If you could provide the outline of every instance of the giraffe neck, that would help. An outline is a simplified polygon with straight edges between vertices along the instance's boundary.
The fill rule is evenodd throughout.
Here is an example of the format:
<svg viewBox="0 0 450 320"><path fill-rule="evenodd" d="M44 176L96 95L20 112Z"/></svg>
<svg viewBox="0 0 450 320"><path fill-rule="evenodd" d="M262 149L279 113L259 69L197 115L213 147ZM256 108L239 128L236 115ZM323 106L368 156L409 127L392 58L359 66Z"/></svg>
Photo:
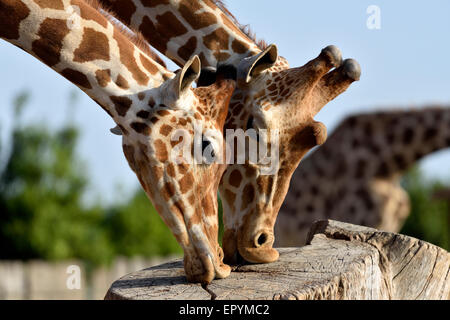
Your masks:
<svg viewBox="0 0 450 320"><path fill-rule="evenodd" d="M351 116L339 125L324 145L305 159L293 175L287 196L280 210L276 225L277 245L284 246L303 245L310 226L315 220L332 219L395 232L399 231L410 210L408 195L399 182L400 177L421 158L433 152L450 146L450 107L443 108L425 108L420 110L383 112Z"/></svg>
<svg viewBox="0 0 450 320"><path fill-rule="evenodd" d="M76 85L96 102L119 124L124 120L128 110L136 103L143 104L142 100L146 98L145 91L152 87L157 87L166 79L174 76L149 56L145 50L138 47L130 35L120 30L118 26L105 15L95 8L91 7L86 1L77 0L34 1L30 0L0 0L0 37L22 49L44 63Z"/></svg>
<svg viewBox="0 0 450 320"><path fill-rule="evenodd" d="M99 0L109 6L112 12L125 24L136 30L140 31L147 40L159 51L179 65L183 65L192 55L199 55L203 67L216 67L218 63L222 63L236 66L244 58L261 52L260 48L237 26L231 14L216 4L218 2L209 0L201 1L180 0L156 1L132 0Z"/></svg>
<svg viewBox="0 0 450 320"><path fill-rule="evenodd" d="M383 178L396 178L402 175L406 170L423 157L433 152L450 146L450 108L446 107L440 108L431 107L418 110L386 112L353 116L344 121L322 147L305 160L303 166L297 171L302 171L312 169L338 176L346 176L351 175L354 179ZM328 163L333 158L334 165Z"/></svg>

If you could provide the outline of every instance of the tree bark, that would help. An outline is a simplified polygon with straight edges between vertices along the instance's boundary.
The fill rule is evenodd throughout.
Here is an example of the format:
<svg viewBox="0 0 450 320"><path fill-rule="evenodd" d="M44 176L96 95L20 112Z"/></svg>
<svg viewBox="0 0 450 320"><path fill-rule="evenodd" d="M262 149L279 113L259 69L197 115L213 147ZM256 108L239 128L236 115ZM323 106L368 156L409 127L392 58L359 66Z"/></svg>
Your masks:
<svg viewBox="0 0 450 320"><path fill-rule="evenodd" d="M213 281L209 286L204 288L200 285L187 283L184 273L182 261L178 260L129 274L114 282L107 293L104 299L268 299L449 299L450 289L450 252L429 243L407 236L331 220L317 221L312 227L308 236L308 244L300 248L278 248L280 255L279 261L268 264L253 264L237 266L228 278Z"/></svg>

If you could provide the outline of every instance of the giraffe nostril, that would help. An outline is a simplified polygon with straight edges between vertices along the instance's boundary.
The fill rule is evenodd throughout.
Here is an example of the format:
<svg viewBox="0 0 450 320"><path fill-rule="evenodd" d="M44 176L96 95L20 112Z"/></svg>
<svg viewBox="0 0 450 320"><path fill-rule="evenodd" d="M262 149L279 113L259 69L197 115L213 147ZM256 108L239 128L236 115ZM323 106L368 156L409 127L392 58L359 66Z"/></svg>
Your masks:
<svg viewBox="0 0 450 320"><path fill-rule="evenodd" d="M258 237L257 242L258 246L262 246L268 239L267 235L264 233L263 233Z"/></svg>

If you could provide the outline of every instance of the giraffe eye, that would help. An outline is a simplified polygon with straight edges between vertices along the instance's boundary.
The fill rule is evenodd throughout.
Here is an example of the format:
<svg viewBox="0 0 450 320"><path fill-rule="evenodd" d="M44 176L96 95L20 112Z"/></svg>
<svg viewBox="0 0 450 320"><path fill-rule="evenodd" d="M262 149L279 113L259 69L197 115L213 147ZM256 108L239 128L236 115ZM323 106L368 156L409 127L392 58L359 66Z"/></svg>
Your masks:
<svg viewBox="0 0 450 320"><path fill-rule="evenodd" d="M215 153L212 145L210 141L208 140L203 140L202 143L202 152L203 156L207 158L212 157L210 158L215 158ZM205 150L210 146L212 146L207 150L210 152L205 153Z"/></svg>

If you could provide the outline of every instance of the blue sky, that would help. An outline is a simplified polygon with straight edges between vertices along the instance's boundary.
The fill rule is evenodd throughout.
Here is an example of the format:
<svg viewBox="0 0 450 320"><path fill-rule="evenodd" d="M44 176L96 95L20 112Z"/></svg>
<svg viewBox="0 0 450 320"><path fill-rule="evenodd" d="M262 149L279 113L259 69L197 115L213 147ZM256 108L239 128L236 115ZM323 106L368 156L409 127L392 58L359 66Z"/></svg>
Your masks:
<svg viewBox="0 0 450 320"><path fill-rule="evenodd" d="M344 58L356 58L362 66L361 81L353 84L350 89L325 107L316 118L326 124L330 132L343 118L352 113L386 109L395 106L404 108L419 107L432 103L450 104L450 18L450 1L445 0L421 1L373 1L351 0L342 1L328 0L319 1L227 0L228 7L242 23L250 25L257 36L277 45L281 55L287 58L292 67L302 65L319 53L322 48L330 44L337 45L342 51ZM70 83L44 65L22 51L5 42L0 40L0 103L2 110L0 121L0 132L3 146L7 142L12 113L11 102L14 96L23 89L30 89L32 98L25 116L28 121L47 123L49 127L56 128L67 119L67 101L71 90L79 90ZM121 139L109 133L109 128L115 125L99 107L80 91L79 102L71 120L80 126L82 131L78 153L88 163L88 173L92 178L91 197L108 201L119 199L137 186L137 179L129 168L121 150ZM420 163L429 177L438 177L446 182L450 181L450 150L444 150L427 157ZM377 5L381 11L381 30L369 30L366 25L367 16L366 10L369 5ZM123 192L114 192L117 186L121 186Z"/></svg>

